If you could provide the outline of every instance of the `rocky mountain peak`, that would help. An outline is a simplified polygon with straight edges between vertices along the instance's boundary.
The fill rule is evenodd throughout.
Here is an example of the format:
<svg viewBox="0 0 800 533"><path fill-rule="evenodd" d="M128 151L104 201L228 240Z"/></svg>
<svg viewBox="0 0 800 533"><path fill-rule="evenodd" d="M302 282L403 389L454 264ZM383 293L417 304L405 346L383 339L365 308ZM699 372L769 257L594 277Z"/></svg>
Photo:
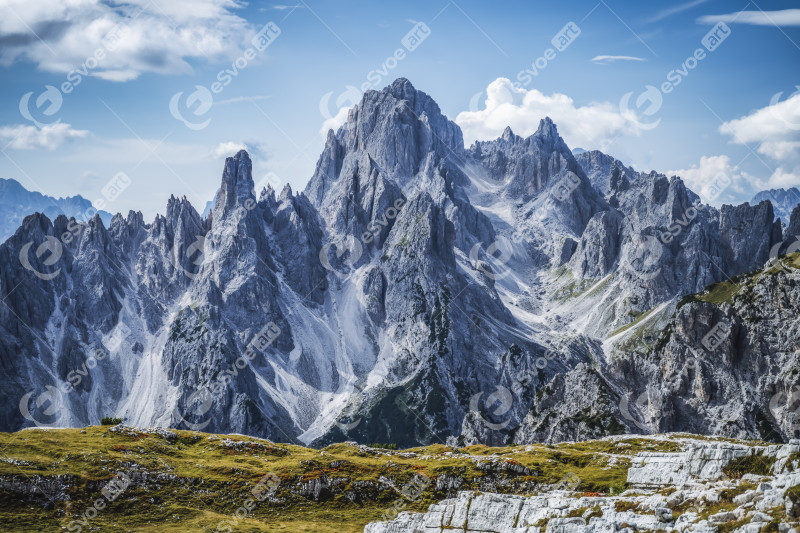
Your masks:
<svg viewBox="0 0 800 533"><path fill-rule="evenodd" d="M291 199L293 196L293 191L290 185L287 183L282 190L280 194L279 199L282 201Z"/></svg>
<svg viewBox="0 0 800 533"><path fill-rule="evenodd" d="M96 247L99 249L105 249L109 241L108 233L99 214L95 214L88 222L83 233L83 237L80 242L82 248L85 246Z"/></svg>
<svg viewBox="0 0 800 533"><path fill-rule="evenodd" d="M417 95L417 91L413 85L408 79L402 77L397 79L385 89L398 99L413 101Z"/></svg>
<svg viewBox="0 0 800 533"><path fill-rule="evenodd" d="M513 132L510 127L511 126L506 126L506 127L502 134L501 139L507 142L515 142L518 138Z"/></svg>
<svg viewBox="0 0 800 533"><path fill-rule="evenodd" d="M547 137L555 139L560 139L558 132L557 127L550 117L545 117L541 119L539 125L535 134L542 137Z"/></svg>
<svg viewBox="0 0 800 533"><path fill-rule="evenodd" d="M334 198L339 198L342 193L338 188L351 186L367 187L378 177L403 185L431 164L435 166L449 158L464 158L463 136L461 129L444 115L436 102L427 94L414 88L407 79L401 78L379 91L367 91L360 102L350 111L347 121L334 135L329 132L324 150L319 159L314 173L305 190L305 194L316 207ZM342 175L347 177L347 184L337 186Z"/></svg>
<svg viewBox="0 0 800 533"><path fill-rule="evenodd" d="M426 93L416 90L408 80L402 78L380 91L368 91L351 113L344 128L347 133L344 144L347 151L365 150L379 166L400 176L416 173L427 155L432 152L441 157L446 157L452 152L463 153L463 137L460 128L443 115L437 103Z"/></svg>
<svg viewBox="0 0 800 533"><path fill-rule="evenodd" d="M246 201L250 199L254 200L254 182L252 176L252 163L246 150L240 150L235 156L226 158L221 185L216 197L213 211L215 220L219 220L223 218L238 206L244 205Z"/></svg>
<svg viewBox="0 0 800 533"><path fill-rule="evenodd" d="M183 213L187 211L196 214L197 212L185 196L178 198L171 195L167 203L167 214L166 216L168 220L174 220L179 217ZM131 212L128 216L129 220L133 212Z"/></svg>

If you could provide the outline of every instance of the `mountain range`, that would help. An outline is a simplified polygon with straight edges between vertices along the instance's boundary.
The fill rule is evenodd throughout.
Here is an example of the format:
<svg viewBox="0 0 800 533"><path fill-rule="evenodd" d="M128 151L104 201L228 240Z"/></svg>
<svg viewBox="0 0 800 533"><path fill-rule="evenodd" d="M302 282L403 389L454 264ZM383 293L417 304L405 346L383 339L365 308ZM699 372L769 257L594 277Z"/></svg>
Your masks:
<svg viewBox="0 0 800 533"><path fill-rule="evenodd" d="M800 202L800 191L795 186L787 189L779 188L762 191L756 194L750 202L752 204L757 204L764 200L768 200L772 203L776 216L780 218L788 224L791 218L791 214L794 209Z"/></svg>
<svg viewBox="0 0 800 533"><path fill-rule="evenodd" d="M783 225L769 200L719 208L706 205L678 177L638 172L606 154L590 150L573 155L549 117L526 139L506 129L500 138L465 147L460 128L446 117L432 98L400 78L381 91L367 91L338 131L331 131L305 191L254 189L251 160L244 150L226 160L212 211L203 218L185 198L170 197L165 213L148 224L138 212L81 222L64 215L31 214L0 248L0 370L6 384L0 392L0 428L82 426L113 415L134 426L157 425L225 433L240 433L315 446L343 440L395 443L399 445L550 442L593 438L609 434L677 431L782 441L798 435L797 390L800 286L793 239L800 234L800 209L794 208Z"/></svg>
<svg viewBox="0 0 800 533"><path fill-rule="evenodd" d="M105 225L110 222L112 215L105 211L95 209L90 201L78 195L64 198L56 198L25 189L17 180L0 178L0 242L4 241L17 230L26 216L38 212L42 213L52 219L62 214L68 217L72 217L79 221L86 222L95 214L99 214Z"/></svg>

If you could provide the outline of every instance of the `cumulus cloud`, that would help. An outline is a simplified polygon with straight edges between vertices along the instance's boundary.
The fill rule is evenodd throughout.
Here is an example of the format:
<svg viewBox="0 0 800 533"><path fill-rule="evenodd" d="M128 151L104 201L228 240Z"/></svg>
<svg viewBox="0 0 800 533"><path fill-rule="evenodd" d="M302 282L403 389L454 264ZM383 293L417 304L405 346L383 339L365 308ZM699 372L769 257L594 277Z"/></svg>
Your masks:
<svg viewBox="0 0 800 533"><path fill-rule="evenodd" d="M352 107L343 107L338 109L336 115L326 119L320 128L320 134L326 136L328 131L332 129L335 132L347 121L348 114Z"/></svg>
<svg viewBox="0 0 800 533"><path fill-rule="evenodd" d="M546 95L535 89L528 90L515 88L509 79L499 78L489 85L484 109L460 112L455 121L463 130L465 143L469 145L476 140L490 140L498 137L508 125L518 135L527 136L535 132L541 119L547 115L555 122L566 143L572 147L580 146L586 149L603 149L618 136L626 134L639 135L636 124L622 115L617 106L606 102L596 102L578 107L569 96L557 93Z"/></svg>
<svg viewBox="0 0 800 533"><path fill-rule="evenodd" d="M763 154L775 160L789 160L797 157L798 153L800 153L800 141L771 141L769 142L764 142L759 145L758 151Z"/></svg>
<svg viewBox="0 0 800 533"><path fill-rule="evenodd" d="M718 22L723 22L728 24L735 23L757 25L794 26L800 26L800 9L783 9L785 10L765 11L742 11L734 13L715 15L708 15L698 18L697 22L701 24L714 24Z"/></svg>
<svg viewBox="0 0 800 533"><path fill-rule="evenodd" d="M743 171L736 165L732 165L729 156L725 155L702 156L700 162L687 169L668 170L667 175L676 175L682 178L686 185L700 196L704 203L718 206L724 203L738 203L735 198L750 188L751 184L758 182L754 177Z"/></svg>
<svg viewBox="0 0 800 533"><path fill-rule="evenodd" d="M233 56L255 32L248 22L233 12L243 6L236 0L178 0L157 3L146 0L126 0L122 2L106 2L102 0L36 0L6 0L0 4L0 64L7 66L17 61L30 60L42 70L64 74L75 72L117 82L133 80L143 72L170 74L191 72L191 67L187 60L205 60Z"/></svg>
<svg viewBox="0 0 800 533"><path fill-rule="evenodd" d="M16 125L0 127L0 141L3 145L16 150L28 150L41 149L52 150L67 142L88 136L89 131L73 129L67 122L43 126L41 129L32 125Z"/></svg>
<svg viewBox="0 0 800 533"><path fill-rule="evenodd" d="M599 55L594 57L591 61L598 64L609 64L613 62L620 61L627 61L642 62L647 60L641 57L621 55Z"/></svg>
<svg viewBox="0 0 800 533"><path fill-rule="evenodd" d="M213 148L211 153L214 158L220 158L231 157L241 150L246 150L252 159L267 160L267 155L266 150L263 144L257 142L227 141L218 144Z"/></svg>
<svg viewBox="0 0 800 533"><path fill-rule="evenodd" d="M759 188L764 189L797 187L800 183L800 168L795 167L792 171L787 171L782 167L778 167L770 176L766 182L759 181Z"/></svg>
<svg viewBox="0 0 800 533"><path fill-rule="evenodd" d="M783 100L780 99L781 94L774 96L771 104L757 110L746 116L723 123L718 130L722 133L731 136L733 142L742 144L749 143L759 143L759 152L779 160L784 156L792 156L797 155L789 149L800 140L800 91Z"/></svg>
<svg viewBox="0 0 800 533"><path fill-rule="evenodd" d="M723 123L719 128L720 132L731 137L731 142L739 144L758 144L756 151L778 164L768 179L758 181L759 186L763 188L794 186L800 185L800 89L796 92L782 100L782 92L774 95L769 105L756 110L745 116Z"/></svg>

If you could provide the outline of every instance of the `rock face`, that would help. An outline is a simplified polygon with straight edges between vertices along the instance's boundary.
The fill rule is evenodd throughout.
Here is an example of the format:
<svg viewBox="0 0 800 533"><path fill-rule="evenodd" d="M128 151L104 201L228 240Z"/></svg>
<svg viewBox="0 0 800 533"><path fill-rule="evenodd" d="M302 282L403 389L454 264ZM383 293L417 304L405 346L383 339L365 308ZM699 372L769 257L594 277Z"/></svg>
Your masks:
<svg viewBox="0 0 800 533"><path fill-rule="evenodd" d="M203 218L185 198L170 198L164 215L147 224L139 212L85 221L33 214L0 249L0 368L6 385L0 391L0 429L88 424L113 414L139 426L158 425L251 434L277 440L320 444L341 440L396 443L401 446L447 441L463 444L578 439L632 431L688 430L734 436L790 438L796 429L791 408L769 408L772 395L792 393L796 329L795 269L767 270L754 282L755 307L678 302L710 285L762 267L785 237L769 202L715 208L703 205L678 177L638 173L599 151L573 155L548 117L526 140L506 130L501 138L464 148L460 129L443 115L434 100L401 78L381 91L368 91L337 132L330 131L313 176L303 192L254 190L251 161L245 151L226 160L213 209ZM667 386L661 383L664 372L683 367L714 321L724 316L736 336L700 365L704 372ZM632 392L649 399L630 403ZM660 340L661 327L675 333Z"/></svg>
<svg viewBox="0 0 800 533"><path fill-rule="evenodd" d="M768 524L782 523L780 531L796 531L800 503L795 493L800 482L796 465L788 463L792 453L796 463L800 440L783 446L757 447L740 444L689 441L685 451L678 453L643 453L634 457L628 475L628 483L638 488L616 496L574 492L560 488L544 491L533 497L461 491L456 498L444 500L431 506L426 513L402 512L391 522L375 522L366 526L365 533L439 533L452 532L475 533L588 533L612 531L716 531L718 527L741 527L737 531L759 531ZM734 459L756 454L769 466L765 475L744 474L735 479L728 478L722 470ZM713 512L714 506L721 507L723 511Z"/></svg>
<svg viewBox="0 0 800 533"><path fill-rule="evenodd" d="M764 448L720 442L712 444L693 442L681 453L641 453L634 458L628 472L628 483L640 488L652 488L672 485L682 486L696 479L716 481L727 477L723 470L732 460L748 456L754 453L767 453L768 458L775 456L777 447ZM794 452L796 444L786 449Z"/></svg>
<svg viewBox="0 0 800 533"><path fill-rule="evenodd" d="M592 185L601 195L607 198L612 205L617 206L612 199L617 193L627 190L633 182L637 181L639 177L638 173L612 157L599 151L585 151L575 156L577 161L586 174Z"/></svg>

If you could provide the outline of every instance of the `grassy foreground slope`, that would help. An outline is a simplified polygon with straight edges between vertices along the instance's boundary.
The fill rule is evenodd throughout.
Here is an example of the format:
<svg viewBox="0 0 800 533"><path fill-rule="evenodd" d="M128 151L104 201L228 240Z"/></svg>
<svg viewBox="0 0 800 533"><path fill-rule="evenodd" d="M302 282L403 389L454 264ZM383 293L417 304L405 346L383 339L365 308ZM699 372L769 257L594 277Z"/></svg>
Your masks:
<svg viewBox="0 0 800 533"><path fill-rule="evenodd" d="M0 516L3 531L269 531L360 532L371 520L390 519L400 510L418 511L461 490L472 489L503 493L530 494L565 482L578 491L616 493L624 490L630 457L641 451L677 451L680 445L673 439L656 440L630 437L557 445L536 445L495 448L474 446L458 449L440 445L397 451L340 443L318 450L236 435L216 435L184 431L98 426L81 429L31 429L13 433L0 433Z"/></svg>

